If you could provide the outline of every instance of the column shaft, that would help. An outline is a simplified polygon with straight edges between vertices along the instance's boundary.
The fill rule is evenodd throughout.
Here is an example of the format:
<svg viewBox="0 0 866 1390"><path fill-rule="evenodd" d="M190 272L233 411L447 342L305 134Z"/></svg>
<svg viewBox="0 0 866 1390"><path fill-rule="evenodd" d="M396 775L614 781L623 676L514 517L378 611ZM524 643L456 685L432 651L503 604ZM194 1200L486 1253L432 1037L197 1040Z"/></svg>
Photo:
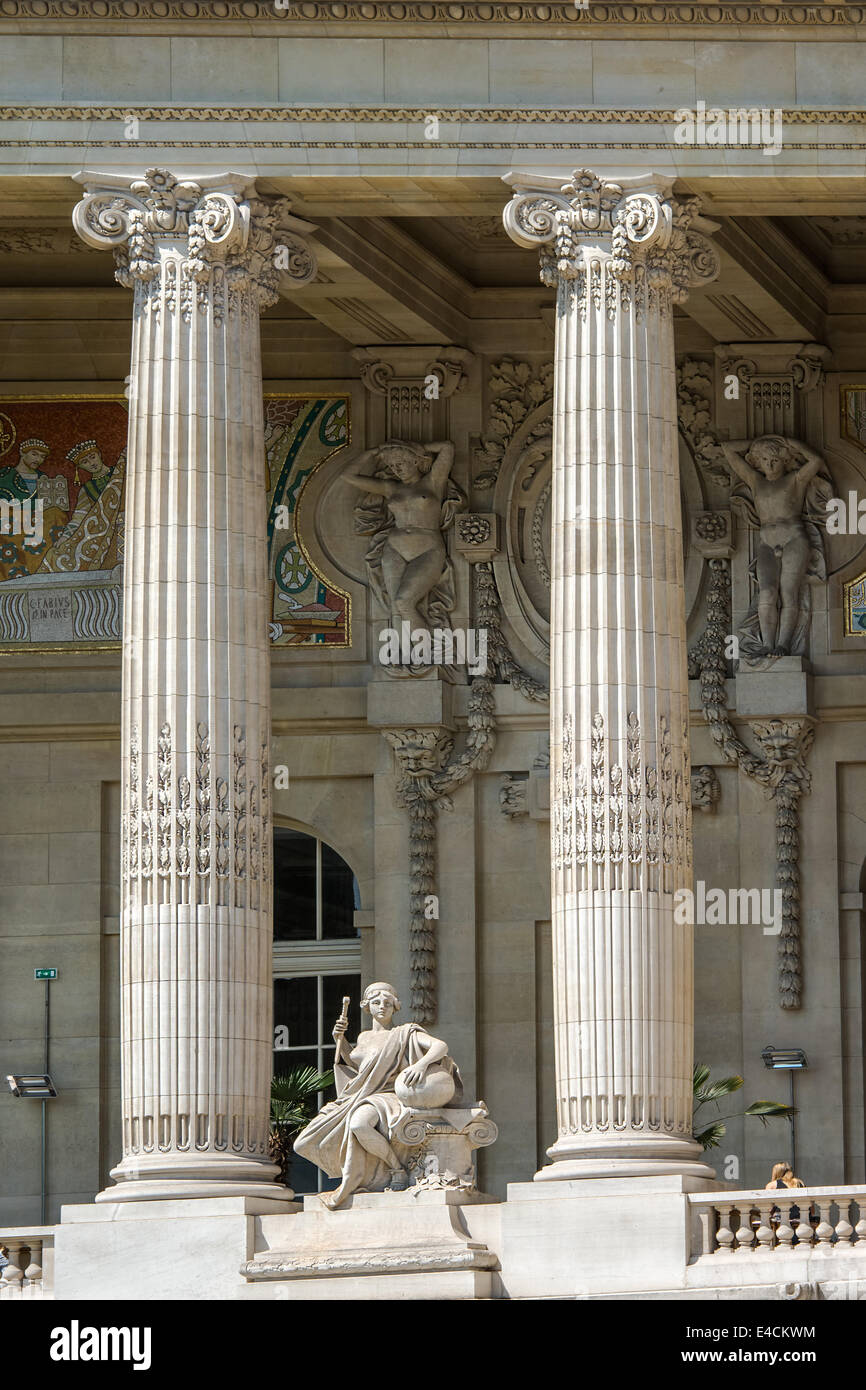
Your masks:
<svg viewBox="0 0 866 1390"><path fill-rule="evenodd" d="M708 1174L692 1135L692 927L676 922L674 893L691 885L687 674L672 308L704 239L688 231L696 210L684 215L655 180L611 185L581 170L570 184L551 192L521 188L506 212L506 228L521 245L542 245L542 278L557 288L552 511L551 722L553 955L558 1136L539 1179L617 1175Z"/></svg>
<svg viewBox="0 0 866 1390"><path fill-rule="evenodd" d="M118 246L119 278L134 290L124 569L121 986L123 1160L112 1174L119 1184L96 1199L111 1201L173 1196L292 1195L271 1181L279 1169L267 1159L272 1040L272 905L269 788L270 693L265 465L258 306L272 290L261 255L275 239L263 205L244 199L244 182L231 176L190 186L151 170L126 198L92 190L76 210L76 226L87 241Z"/></svg>

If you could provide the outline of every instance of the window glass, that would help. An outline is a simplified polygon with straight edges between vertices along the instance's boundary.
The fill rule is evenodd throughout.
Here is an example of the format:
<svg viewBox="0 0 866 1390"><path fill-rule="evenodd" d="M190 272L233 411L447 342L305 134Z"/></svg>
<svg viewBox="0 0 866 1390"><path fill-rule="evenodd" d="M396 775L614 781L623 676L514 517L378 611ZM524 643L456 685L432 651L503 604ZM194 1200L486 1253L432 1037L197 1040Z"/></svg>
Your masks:
<svg viewBox="0 0 866 1390"><path fill-rule="evenodd" d="M354 924L354 911L360 904L355 877L346 862L330 847L323 843L321 849L322 897L322 939L350 938L360 935Z"/></svg>
<svg viewBox="0 0 866 1390"><path fill-rule="evenodd" d="M350 1000L347 1035L353 1043L361 1029L369 1025L369 1016L365 1014L366 1024L362 1023L359 998L360 988L360 976L356 974L323 976L323 1024L324 1042L333 1045L331 1034L335 1021L341 1015L343 997L348 996Z"/></svg>
<svg viewBox="0 0 866 1390"><path fill-rule="evenodd" d="M274 934L277 941L300 940L314 940L316 936L316 838L303 833L278 826L274 832Z"/></svg>
<svg viewBox="0 0 866 1390"><path fill-rule="evenodd" d="M297 978L283 978L275 980L274 1009L274 1026L283 1025L288 1028L288 1047L293 1050L298 1047L316 1047L319 1041L317 987L317 977L312 976Z"/></svg>
<svg viewBox="0 0 866 1390"><path fill-rule="evenodd" d="M360 959L359 933L354 926L354 912L360 905L358 885L350 868L333 849L305 833L278 826L274 833L275 941L286 943L278 954L280 976L274 980L274 1025L288 1029L288 1039L281 1037L282 1048L273 1052L275 1076L308 1066L322 1072L333 1069L335 1048L331 1033L346 996L350 999L347 1034L353 1042L363 1025L360 1007L361 971L346 971L346 964ZM295 1155L290 1170L290 1185L300 1194L333 1189L340 1179L329 1179L314 1165ZM319 1107L337 1094L333 1085L316 1097ZM314 973L309 973L311 948L315 957ZM335 965L328 971L326 962L333 956Z"/></svg>

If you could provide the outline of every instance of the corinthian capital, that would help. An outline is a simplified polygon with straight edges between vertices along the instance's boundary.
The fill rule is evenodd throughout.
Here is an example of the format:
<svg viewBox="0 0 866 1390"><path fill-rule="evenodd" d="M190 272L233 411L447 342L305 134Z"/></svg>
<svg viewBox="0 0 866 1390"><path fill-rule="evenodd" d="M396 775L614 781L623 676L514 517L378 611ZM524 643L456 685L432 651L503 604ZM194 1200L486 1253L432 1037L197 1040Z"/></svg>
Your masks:
<svg viewBox="0 0 866 1390"><path fill-rule="evenodd" d="M148 169L142 179L85 172L76 176L86 193L73 211L73 224L80 237L91 247L114 250L117 280L126 287L158 281L165 262L180 263L182 282L205 286L217 265L224 268L229 295L252 289L261 308L276 301L281 275L298 284L308 283L316 275L316 259L303 234L314 230L313 225L291 216L288 200L267 201L258 197L248 178L233 174L204 177L196 181L179 179L166 170Z"/></svg>
<svg viewBox="0 0 866 1390"><path fill-rule="evenodd" d="M568 182L542 176L510 174L504 179L514 187L514 195L502 214L506 231L519 246L539 248L541 281L553 285L585 278L590 265L604 259L607 271L625 288L643 277L653 293L666 303L683 301L692 287L712 281L719 272L719 257L706 235L717 227L700 216L697 198L677 199L672 196L670 182L652 174L616 182L605 180L589 169L576 170Z"/></svg>

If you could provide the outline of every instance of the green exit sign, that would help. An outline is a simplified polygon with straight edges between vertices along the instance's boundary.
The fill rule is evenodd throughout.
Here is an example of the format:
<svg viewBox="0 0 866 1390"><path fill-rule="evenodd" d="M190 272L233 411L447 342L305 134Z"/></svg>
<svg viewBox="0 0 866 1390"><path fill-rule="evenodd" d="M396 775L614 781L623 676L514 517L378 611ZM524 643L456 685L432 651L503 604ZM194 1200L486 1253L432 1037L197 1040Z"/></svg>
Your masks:
<svg viewBox="0 0 866 1390"><path fill-rule="evenodd" d="M38 968L34 970L34 980L55 980L58 976L58 968Z"/></svg>

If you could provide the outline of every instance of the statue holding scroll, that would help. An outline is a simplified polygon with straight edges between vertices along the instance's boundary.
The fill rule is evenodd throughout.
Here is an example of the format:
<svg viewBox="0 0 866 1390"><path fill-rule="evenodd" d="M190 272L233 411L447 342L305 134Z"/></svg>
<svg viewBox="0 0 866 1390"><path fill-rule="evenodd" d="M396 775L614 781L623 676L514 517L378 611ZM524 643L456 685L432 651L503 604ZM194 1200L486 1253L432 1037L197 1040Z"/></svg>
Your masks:
<svg viewBox="0 0 866 1390"><path fill-rule="evenodd" d="M341 1180L336 1191L321 1194L322 1202L332 1209L339 1207L353 1192L404 1191L409 1187L408 1159L412 1148L394 1135L399 1121L414 1109L437 1110L462 1097L462 1081L445 1043L427 1033L423 1026L413 1022L392 1026L393 1016L402 1007L392 985L379 981L367 987L360 1006L371 1015L371 1029L361 1032L353 1046L346 1041L348 998L333 1030L336 1047L334 1071L338 1098L326 1104L295 1140L295 1152Z"/></svg>

